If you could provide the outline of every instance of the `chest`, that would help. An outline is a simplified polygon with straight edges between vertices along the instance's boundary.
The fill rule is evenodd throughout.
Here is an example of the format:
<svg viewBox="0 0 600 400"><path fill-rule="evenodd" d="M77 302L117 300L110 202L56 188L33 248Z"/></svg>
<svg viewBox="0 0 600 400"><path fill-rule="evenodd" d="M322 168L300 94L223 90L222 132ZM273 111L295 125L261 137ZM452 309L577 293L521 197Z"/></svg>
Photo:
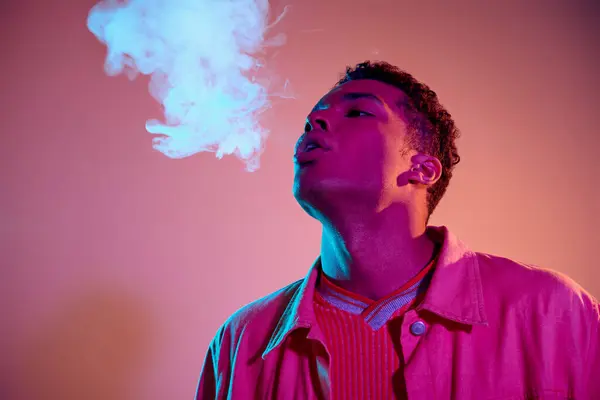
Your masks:
<svg viewBox="0 0 600 400"><path fill-rule="evenodd" d="M370 335L342 327L335 331L339 338L329 338L322 343L315 340L304 341L290 340L266 359L254 364L252 376L246 389L239 386L242 391L253 390L257 398L298 399L322 399L355 398L359 393L365 398L452 399L567 399L577 386L577 354L569 354L568 349L573 350L568 337L543 338L543 332L532 331L533 327L506 320L502 325L470 326L435 322L412 311L380 333Z"/></svg>

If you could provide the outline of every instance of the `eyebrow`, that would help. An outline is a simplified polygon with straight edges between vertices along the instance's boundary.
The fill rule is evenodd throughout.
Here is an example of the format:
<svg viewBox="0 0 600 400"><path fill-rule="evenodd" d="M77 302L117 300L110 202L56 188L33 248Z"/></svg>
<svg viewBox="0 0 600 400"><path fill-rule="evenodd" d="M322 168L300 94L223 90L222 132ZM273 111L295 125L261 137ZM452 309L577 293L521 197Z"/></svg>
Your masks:
<svg viewBox="0 0 600 400"><path fill-rule="evenodd" d="M373 100L380 104L383 104L379 97L375 96L374 94L361 92L350 92L352 93L347 93L343 95L343 99L346 100L353 100L360 99L364 98Z"/></svg>
<svg viewBox="0 0 600 400"><path fill-rule="evenodd" d="M360 99L367 99L372 100L376 102L381 105L384 105L380 98L373 94L364 92L351 92L343 95L341 100L350 101ZM313 111L317 110L321 110L329 108L329 105L325 105L320 102L313 108Z"/></svg>

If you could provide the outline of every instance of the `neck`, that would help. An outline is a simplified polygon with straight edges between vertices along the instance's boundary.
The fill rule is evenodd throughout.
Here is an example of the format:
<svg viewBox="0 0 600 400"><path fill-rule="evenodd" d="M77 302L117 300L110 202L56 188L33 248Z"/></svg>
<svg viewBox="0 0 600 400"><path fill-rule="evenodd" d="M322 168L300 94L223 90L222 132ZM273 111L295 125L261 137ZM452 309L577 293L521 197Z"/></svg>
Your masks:
<svg viewBox="0 0 600 400"><path fill-rule="evenodd" d="M353 292L374 300L378 300L402 286L418 273L433 256L434 244L426 233L426 224L423 218L417 215L411 215L405 210L388 208L380 212L366 216L339 219L336 221L328 220L323 226L321 249L321 265L324 273L338 285ZM348 212L345 216L354 214Z"/></svg>

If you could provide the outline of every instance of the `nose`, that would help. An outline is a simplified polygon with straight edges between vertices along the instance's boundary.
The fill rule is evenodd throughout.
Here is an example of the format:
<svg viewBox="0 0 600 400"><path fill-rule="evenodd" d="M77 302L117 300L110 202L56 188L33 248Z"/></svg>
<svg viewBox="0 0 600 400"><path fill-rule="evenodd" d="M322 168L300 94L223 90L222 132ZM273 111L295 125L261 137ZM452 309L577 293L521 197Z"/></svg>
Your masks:
<svg viewBox="0 0 600 400"><path fill-rule="evenodd" d="M309 132L317 128L323 131L329 131L329 125L327 121L323 115L319 113L312 113L307 119L305 128L305 132Z"/></svg>

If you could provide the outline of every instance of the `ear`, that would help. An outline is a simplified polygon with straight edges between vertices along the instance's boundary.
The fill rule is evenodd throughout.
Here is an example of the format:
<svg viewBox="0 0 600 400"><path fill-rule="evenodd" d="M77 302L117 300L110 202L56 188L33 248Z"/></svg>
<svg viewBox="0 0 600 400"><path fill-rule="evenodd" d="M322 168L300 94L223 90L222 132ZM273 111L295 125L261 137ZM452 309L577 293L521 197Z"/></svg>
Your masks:
<svg viewBox="0 0 600 400"><path fill-rule="evenodd" d="M416 154L411 159L412 164L409 172L408 179L409 183L426 185L427 186L431 186L439 180L443 172L443 168L440 161L435 157L423 154Z"/></svg>

